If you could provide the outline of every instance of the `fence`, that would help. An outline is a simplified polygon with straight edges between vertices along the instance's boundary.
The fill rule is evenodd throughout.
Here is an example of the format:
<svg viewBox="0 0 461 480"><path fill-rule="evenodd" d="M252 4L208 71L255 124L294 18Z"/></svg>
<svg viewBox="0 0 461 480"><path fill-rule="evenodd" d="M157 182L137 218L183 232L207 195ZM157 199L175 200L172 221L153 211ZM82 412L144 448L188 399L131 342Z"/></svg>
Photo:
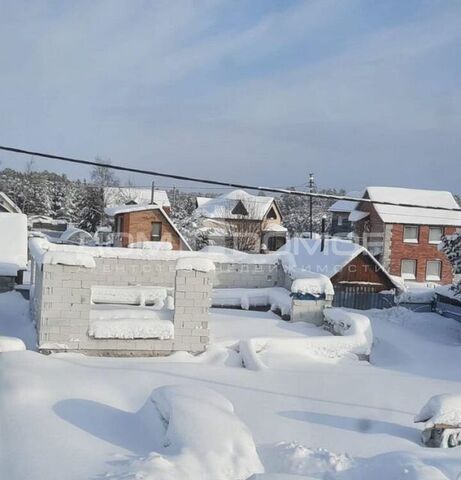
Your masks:
<svg viewBox="0 0 461 480"><path fill-rule="evenodd" d="M450 298L439 295L437 295L436 305L435 308L436 312L442 315L447 317L452 318L458 321L461 321L461 302Z"/></svg>
<svg viewBox="0 0 461 480"><path fill-rule="evenodd" d="M394 294L387 294L375 293L373 286L350 286L352 287L335 288L335 294L333 302L333 307L343 307L356 309L360 310L389 308L395 306Z"/></svg>

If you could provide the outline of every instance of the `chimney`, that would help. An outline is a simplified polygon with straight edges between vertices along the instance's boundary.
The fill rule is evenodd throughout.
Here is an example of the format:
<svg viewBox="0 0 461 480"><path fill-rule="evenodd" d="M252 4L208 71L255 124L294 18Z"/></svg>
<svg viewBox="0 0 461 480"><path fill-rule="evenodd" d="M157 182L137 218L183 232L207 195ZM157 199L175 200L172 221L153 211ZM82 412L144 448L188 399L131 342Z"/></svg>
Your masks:
<svg viewBox="0 0 461 480"><path fill-rule="evenodd" d="M155 185L155 181L152 181L151 190L151 199L150 204L154 204L154 197Z"/></svg>

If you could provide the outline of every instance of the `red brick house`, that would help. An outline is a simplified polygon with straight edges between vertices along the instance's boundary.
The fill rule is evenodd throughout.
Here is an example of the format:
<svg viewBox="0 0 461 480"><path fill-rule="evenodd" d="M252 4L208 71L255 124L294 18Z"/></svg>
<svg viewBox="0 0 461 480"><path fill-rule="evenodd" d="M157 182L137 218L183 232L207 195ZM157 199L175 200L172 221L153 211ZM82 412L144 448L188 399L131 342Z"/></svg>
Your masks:
<svg viewBox="0 0 461 480"><path fill-rule="evenodd" d="M114 219L114 247L127 247L132 244L160 242L171 244L171 249L176 250L191 250L190 246L174 224L163 208L155 204L149 205L123 205L116 207L106 208L106 214Z"/></svg>
<svg viewBox="0 0 461 480"><path fill-rule="evenodd" d="M404 207L365 202L360 202L350 214L349 220L353 222L358 242L370 251L392 275L400 276L406 281L447 284L453 282L452 267L445 255L437 249L442 236L452 234L461 229L461 211L434 210L423 207L428 206L456 209L460 208L450 192L387 187L368 187L365 191L363 198L380 201L421 205L421 208Z"/></svg>

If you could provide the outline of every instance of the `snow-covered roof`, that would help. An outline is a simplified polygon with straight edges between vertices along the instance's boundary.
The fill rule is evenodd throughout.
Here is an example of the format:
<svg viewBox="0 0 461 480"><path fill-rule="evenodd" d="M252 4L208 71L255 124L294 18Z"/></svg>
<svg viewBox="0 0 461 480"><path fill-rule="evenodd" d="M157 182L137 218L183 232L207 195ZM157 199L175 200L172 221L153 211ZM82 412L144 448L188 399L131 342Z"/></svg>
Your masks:
<svg viewBox="0 0 461 480"><path fill-rule="evenodd" d="M306 271L323 274L329 278L331 278L340 271L355 258L361 254L364 253L380 268L394 286L400 289L401 287L375 258L371 255L369 251L362 246L352 242L334 237L325 240L323 252L321 248L321 239L308 239L296 237L288 240L286 244L277 251L291 253L294 260L294 265L288 265L286 263L291 257L284 257L283 261L288 269L296 276L299 272Z"/></svg>
<svg viewBox="0 0 461 480"><path fill-rule="evenodd" d="M234 190L230 192L214 198L197 197L197 201L198 207L195 213L201 216L207 218L234 219L242 218L243 215L239 213L233 213L234 209L238 206L240 201L249 214L243 217L251 220L262 220L275 200L273 197L257 196L250 194L243 190Z"/></svg>
<svg viewBox="0 0 461 480"><path fill-rule="evenodd" d="M451 192L445 191L425 190L391 187L368 187L365 192L371 200L378 201L384 201L396 203L404 203L424 206L458 209L460 208ZM461 226L461 211L433 210L435 209L406 207L387 205L374 204L376 211L384 223L418 224L425 225L442 225Z"/></svg>
<svg viewBox="0 0 461 480"><path fill-rule="evenodd" d="M15 204L11 198L7 196L4 192L0 192L0 211L5 210L6 212L13 213L22 213L19 207Z"/></svg>
<svg viewBox="0 0 461 480"><path fill-rule="evenodd" d="M358 206L358 202L349 201L343 200L337 200L329 209L330 212L347 213L352 211ZM351 191L346 194L347 197L362 198L365 191Z"/></svg>
<svg viewBox="0 0 461 480"><path fill-rule="evenodd" d="M274 223L272 222L265 226L265 227L263 231L266 232L287 232L287 228L277 223Z"/></svg>
<svg viewBox="0 0 461 480"><path fill-rule="evenodd" d="M24 270L27 266L27 216L21 213L14 213L0 212L0 275L11 276L16 276L19 270Z"/></svg>
<svg viewBox="0 0 461 480"><path fill-rule="evenodd" d="M130 203L134 202L138 205L148 205L151 201L151 188L121 187L106 187L104 190L104 195L105 205L108 207L112 207L117 205ZM158 190L154 189L154 202L161 207L171 207L171 205L166 191L162 190Z"/></svg>

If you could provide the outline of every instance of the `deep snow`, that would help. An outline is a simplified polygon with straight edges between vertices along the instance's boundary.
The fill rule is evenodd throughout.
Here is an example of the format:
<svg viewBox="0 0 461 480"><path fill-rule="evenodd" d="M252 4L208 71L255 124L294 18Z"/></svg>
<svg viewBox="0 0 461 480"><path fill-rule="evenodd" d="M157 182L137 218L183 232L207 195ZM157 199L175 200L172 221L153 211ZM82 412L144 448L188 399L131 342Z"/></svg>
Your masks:
<svg viewBox="0 0 461 480"><path fill-rule="evenodd" d="M371 353L371 364L351 359L323 360L309 355L280 357L262 370L254 371L243 368L235 347L240 339L280 334L287 339L328 334L315 327L286 324L272 313L214 309L211 316L212 344L206 355L195 357L181 352L167 358L126 359L118 358L95 358L74 354L41 355L32 351L0 353L0 478L11 480L78 480L104 478L108 472L118 478L135 478L136 466L156 450L160 435L147 428L142 408L153 390L166 385L180 385L211 388L233 403L236 416L249 428L266 472L255 477L259 480L314 478L318 480L390 480L455 480L461 471L461 448L439 450L425 448L420 445L421 426L413 423L414 417L428 399L438 393L461 393L460 348L460 324L436 314L411 312L402 308L364 312L370 319L374 333L374 346ZM27 319L27 304L18 293L0 294L0 335L20 336L29 348L34 348L33 331ZM213 435L218 425L209 426Z"/></svg>

